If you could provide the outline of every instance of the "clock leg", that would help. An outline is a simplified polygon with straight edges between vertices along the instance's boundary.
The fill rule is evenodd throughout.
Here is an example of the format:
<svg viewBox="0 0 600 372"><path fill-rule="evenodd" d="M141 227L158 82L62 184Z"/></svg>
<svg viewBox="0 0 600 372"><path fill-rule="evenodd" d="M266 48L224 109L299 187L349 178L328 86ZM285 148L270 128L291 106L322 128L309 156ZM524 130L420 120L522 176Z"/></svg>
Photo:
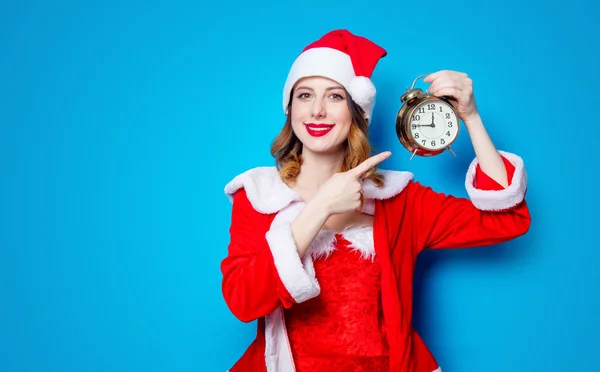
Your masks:
<svg viewBox="0 0 600 372"><path fill-rule="evenodd" d="M448 149L452 154L452 156L453 154L455 158L456 156L456 155L452 149L450 148L452 147L448 147Z"/></svg>
<svg viewBox="0 0 600 372"><path fill-rule="evenodd" d="M415 149L412 154L411 158L409 159L412 160L413 159L418 150L416 149Z"/></svg>

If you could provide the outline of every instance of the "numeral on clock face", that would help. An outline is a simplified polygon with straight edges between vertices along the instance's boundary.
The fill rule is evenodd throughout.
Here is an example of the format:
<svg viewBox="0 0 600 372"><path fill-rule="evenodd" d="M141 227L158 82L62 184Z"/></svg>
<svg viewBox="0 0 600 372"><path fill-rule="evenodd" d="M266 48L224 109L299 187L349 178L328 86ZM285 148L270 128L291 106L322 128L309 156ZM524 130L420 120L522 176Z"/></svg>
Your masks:
<svg viewBox="0 0 600 372"><path fill-rule="evenodd" d="M458 125L459 119L447 102L441 101L429 102L423 103L413 110L410 119L410 132L413 138L418 141L419 145L424 148L430 150L438 150L444 148L453 142L458 133Z"/></svg>

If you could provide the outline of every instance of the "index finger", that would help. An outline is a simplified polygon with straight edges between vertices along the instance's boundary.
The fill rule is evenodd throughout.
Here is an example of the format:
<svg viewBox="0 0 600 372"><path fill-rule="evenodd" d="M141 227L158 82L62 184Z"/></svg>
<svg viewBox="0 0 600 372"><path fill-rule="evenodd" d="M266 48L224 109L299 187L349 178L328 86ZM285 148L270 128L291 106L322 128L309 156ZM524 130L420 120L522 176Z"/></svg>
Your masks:
<svg viewBox="0 0 600 372"><path fill-rule="evenodd" d="M391 151L386 151L373 156L367 159L357 166L350 171L354 176L358 177L358 178L362 176L370 169L386 159L391 156Z"/></svg>
<svg viewBox="0 0 600 372"><path fill-rule="evenodd" d="M425 77L423 81L429 83L433 82L439 75L444 73L447 71L445 70L441 70L439 71L438 71L431 73Z"/></svg>

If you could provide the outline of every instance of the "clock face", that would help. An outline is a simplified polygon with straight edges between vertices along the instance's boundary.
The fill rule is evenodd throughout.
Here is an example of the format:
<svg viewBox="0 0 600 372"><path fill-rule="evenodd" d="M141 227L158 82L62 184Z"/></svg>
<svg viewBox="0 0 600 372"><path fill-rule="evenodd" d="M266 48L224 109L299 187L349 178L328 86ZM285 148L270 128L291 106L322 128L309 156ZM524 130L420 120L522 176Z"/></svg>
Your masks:
<svg viewBox="0 0 600 372"><path fill-rule="evenodd" d="M413 137L421 147L430 150L440 150L445 148L451 144L457 136L458 132L459 119L448 103L440 100L425 102L416 107L412 113L410 120L410 131Z"/></svg>

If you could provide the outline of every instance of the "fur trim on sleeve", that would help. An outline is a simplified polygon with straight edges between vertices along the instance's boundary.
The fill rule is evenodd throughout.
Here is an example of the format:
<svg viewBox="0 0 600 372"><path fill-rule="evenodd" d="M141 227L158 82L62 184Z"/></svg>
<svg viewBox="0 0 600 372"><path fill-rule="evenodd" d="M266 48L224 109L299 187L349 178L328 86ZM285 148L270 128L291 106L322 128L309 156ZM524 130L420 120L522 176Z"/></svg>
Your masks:
<svg viewBox="0 0 600 372"><path fill-rule="evenodd" d="M527 175L522 158L517 155L502 151L498 152L511 162L515 167L515 171L510 185L503 190L481 190L474 187L473 183L478 162L477 157L471 163L466 176L465 186L468 194L472 202L478 209L482 210L497 211L509 209L519 204L524 198L527 187Z"/></svg>

